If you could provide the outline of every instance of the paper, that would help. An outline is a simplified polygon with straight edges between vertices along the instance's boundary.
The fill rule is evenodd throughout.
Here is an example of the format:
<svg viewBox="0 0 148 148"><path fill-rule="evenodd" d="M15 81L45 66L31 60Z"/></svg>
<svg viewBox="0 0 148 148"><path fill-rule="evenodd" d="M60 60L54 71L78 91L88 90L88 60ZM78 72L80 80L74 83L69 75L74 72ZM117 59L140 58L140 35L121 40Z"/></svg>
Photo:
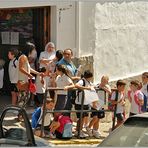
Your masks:
<svg viewBox="0 0 148 148"><path fill-rule="evenodd" d="M10 44L10 39L9 32L1 32L2 45L3 44Z"/></svg>
<svg viewBox="0 0 148 148"><path fill-rule="evenodd" d="M19 43L19 32L11 32L11 45L18 45Z"/></svg>

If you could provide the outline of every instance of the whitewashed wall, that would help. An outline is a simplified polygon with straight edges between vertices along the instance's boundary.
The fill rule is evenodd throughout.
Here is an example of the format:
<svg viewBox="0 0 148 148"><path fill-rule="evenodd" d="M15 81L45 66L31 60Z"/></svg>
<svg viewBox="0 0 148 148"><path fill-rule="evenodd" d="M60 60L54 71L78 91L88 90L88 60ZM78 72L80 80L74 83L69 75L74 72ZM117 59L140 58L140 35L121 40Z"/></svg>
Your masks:
<svg viewBox="0 0 148 148"><path fill-rule="evenodd" d="M148 72L148 14L148 2L144 1L140 1L136 2L124 2L120 3L114 2L102 3L104 4L96 3L95 21L96 35L94 60L95 58L94 66L96 79L100 78L102 74L108 74L111 79L115 79L127 77L139 74L147 69Z"/></svg>
<svg viewBox="0 0 148 148"><path fill-rule="evenodd" d="M0 0L0 8L8 8L46 6L52 6L51 38L56 44L58 49L63 49L69 47L73 48L77 56L80 57L93 55L94 59L94 73L95 81L99 81L102 75L107 74L111 80L127 77L139 74L144 71L148 69L148 61L147 63L148 55L148 0L133 0L135 1L127 0L109 0L87 1L76 2L72 1L63 1L35 0L16 0L12 1L4 0ZM61 15L59 12L62 8Z"/></svg>

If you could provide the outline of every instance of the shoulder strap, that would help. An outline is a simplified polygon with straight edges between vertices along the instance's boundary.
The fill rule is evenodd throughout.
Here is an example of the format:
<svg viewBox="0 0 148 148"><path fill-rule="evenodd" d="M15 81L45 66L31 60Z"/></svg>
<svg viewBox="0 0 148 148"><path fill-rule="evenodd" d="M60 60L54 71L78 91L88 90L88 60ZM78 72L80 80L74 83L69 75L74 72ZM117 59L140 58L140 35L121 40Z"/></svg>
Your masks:
<svg viewBox="0 0 148 148"><path fill-rule="evenodd" d="M15 63L17 59L16 57L13 61L13 64L16 69L16 64Z"/></svg>
<svg viewBox="0 0 148 148"><path fill-rule="evenodd" d="M147 85L147 93L148 91L148 83Z"/></svg>
<svg viewBox="0 0 148 148"><path fill-rule="evenodd" d="M119 100L118 99L118 91L116 89L115 94L115 101Z"/></svg>
<svg viewBox="0 0 148 148"><path fill-rule="evenodd" d="M82 87L83 86L85 86L85 81L82 77L83 83Z"/></svg>

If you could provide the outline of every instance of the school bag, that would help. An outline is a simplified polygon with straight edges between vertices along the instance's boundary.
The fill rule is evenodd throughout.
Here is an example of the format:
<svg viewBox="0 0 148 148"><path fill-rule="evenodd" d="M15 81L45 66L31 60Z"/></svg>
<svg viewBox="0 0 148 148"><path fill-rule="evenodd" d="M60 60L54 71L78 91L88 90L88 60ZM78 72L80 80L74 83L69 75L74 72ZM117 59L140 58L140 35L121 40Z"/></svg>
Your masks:
<svg viewBox="0 0 148 148"><path fill-rule="evenodd" d="M115 109L115 105L112 104L112 102L111 97L113 92L118 90L116 89L115 88L109 96L108 101L108 110L110 111L114 111ZM115 101L117 101L116 99Z"/></svg>
<svg viewBox="0 0 148 148"><path fill-rule="evenodd" d="M78 90L72 90L71 93L71 103L75 105L75 101L78 95L79 98L79 92L80 94L81 90L76 91ZM81 86L85 86L85 80L83 78L80 80L83 80L83 85Z"/></svg>
<svg viewBox="0 0 148 148"><path fill-rule="evenodd" d="M137 105L138 105L138 109L139 113L144 112L146 111L147 99L147 98L144 94L144 101L143 105L140 105L138 100L138 96L139 92L142 92L139 90L137 90L134 95L134 100ZM128 91L128 96L131 100L132 99L131 96L131 91Z"/></svg>
<svg viewBox="0 0 148 148"><path fill-rule="evenodd" d="M58 132L62 134L62 137L59 138L64 139L71 139L72 137L72 121L69 116L60 115L58 118L59 123L60 121L60 126L57 130Z"/></svg>
<svg viewBox="0 0 148 148"><path fill-rule="evenodd" d="M41 117L42 111L41 112L41 107L39 107L33 112L32 116L32 120L31 125L32 123L32 128L35 128L33 129L37 128L37 126Z"/></svg>

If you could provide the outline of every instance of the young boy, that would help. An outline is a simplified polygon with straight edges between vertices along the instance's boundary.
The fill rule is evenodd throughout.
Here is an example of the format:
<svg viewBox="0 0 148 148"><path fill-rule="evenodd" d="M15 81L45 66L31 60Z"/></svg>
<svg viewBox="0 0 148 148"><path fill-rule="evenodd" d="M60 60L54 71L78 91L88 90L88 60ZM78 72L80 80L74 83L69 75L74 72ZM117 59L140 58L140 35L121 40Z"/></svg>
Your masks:
<svg viewBox="0 0 148 148"><path fill-rule="evenodd" d="M141 106L143 105L144 101L144 96L140 89L141 84L140 83L138 80L134 80L130 82L130 91L128 91L128 98L131 104L130 113L129 117L130 116L135 115L141 113Z"/></svg>
<svg viewBox="0 0 148 148"><path fill-rule="evenodd" d="M40 127L41 129L42 120L43 108L43 104L42 106L37 108L32 115L32 128L37 130L35 130L35 135L40 136L41 132L41 131ZM50 126L53 116L51 113L46 113L45 117L44 118L44 128L47 132L48 131L50 130L49 126ZM52 100L54 99L47 98L46 103L46 110L53 110L55 105L54 101Z"/></svg>
<svg viewBox="0 0 148 148"><path fill-rule="evenodd" d="M143 94L144 94L147 99L146 103L147 101L146 109L147 113L148 111L148 72L144 72L142 75L142 86L141 90Z"/></svg>
<svg viewBox="0 0 148 148"><path fill-rule="evenodd" d="M117 90L118 91L114 91L111 96L111 103L116 106L115 115L116 118L117 116L117 123L113 129L117 128L119 126L124 122L125 118L124 114L125 108L125 99L124 92L126 83L122 80L118 80L116 84Z"/></svg>

